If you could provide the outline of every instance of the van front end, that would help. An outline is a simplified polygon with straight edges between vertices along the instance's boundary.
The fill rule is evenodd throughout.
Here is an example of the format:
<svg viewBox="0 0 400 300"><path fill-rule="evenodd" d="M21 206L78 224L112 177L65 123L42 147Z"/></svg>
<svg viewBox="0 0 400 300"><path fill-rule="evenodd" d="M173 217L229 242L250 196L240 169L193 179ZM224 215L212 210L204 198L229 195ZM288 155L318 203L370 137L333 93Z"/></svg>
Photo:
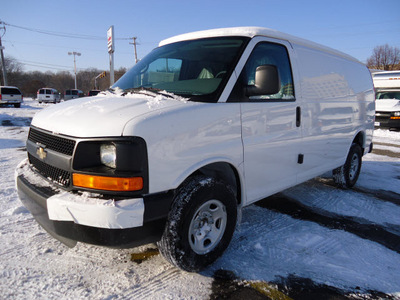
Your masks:
<svg viewBox="0 0 400 300"><path fill-rule="evenodd" d="M92 244L118 248L127 248L158 241L162 234L172 197L170 192L148 195L147 154L145 142L139 138L129 138L77 139L63 136L32 127L27 142L28 159L21 162L16 171L16 183L20 199L43 228L53 236L68 246L73 247L77 241Z"/></svg>

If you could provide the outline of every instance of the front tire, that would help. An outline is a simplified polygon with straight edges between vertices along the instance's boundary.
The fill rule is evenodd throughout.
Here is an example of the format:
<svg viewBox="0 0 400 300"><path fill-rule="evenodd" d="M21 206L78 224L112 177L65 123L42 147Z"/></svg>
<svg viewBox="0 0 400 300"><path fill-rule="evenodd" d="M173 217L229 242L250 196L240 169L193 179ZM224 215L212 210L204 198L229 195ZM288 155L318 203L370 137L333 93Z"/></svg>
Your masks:
<svg viewBox="0 0 400 300"><path fill-rule="evenodd" d="M344 165L338 168L333 170L333 178L336 184L340 187L345 188L349 188L353 187L356 183L358 179L361 170L362 160L362 150L360 145L353 143L348 154L346 161Z"/></svg>
<svg viewBox="0 0 400 300"><path fill-rule="evenodd" d="M201 270L216 260L225 250L228 247L236 226L237 216L237 211L236 198L231 188L222 182L206 176L195 176L190 178L177 190L168 218L164 233L158 246L163 256L171 263L177 267L190 272L196 272Z"/></svg>

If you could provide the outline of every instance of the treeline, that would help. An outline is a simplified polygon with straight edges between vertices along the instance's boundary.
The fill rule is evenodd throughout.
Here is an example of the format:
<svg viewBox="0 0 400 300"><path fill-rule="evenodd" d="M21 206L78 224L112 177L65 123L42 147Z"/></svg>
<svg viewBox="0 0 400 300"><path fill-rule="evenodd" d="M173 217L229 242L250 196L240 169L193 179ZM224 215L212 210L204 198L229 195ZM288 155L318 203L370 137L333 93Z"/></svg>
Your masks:
<svg viewBox="0 0 400 300"><path fill-rule="evenodd" d="M39 88L47 87L56 89L63 94L65 90L75 88L74 74L68 71L59 71L55 73L50 71L46 72L35 71L25 72L20 64L13 58L6 57L5 63L7 72L7 84L10 86L15 86L19 88L25 97L31 97L35 98ZM86 94L90 90L95 89L95 77L105 70L103 70L92 68L77 72L77 88L81 90ZM107 89L110 85L109 70L104 78L98 78L96 81L98 89L103 90ZM116 81L127 71L125 67L115 71L114 77ZM4 84L2 72L0 72L0 85Z"/></svg>
<svg viewBox="0 0 400 300"><path fill-rule="evenodd" d="M377 46L373 50L373 54L368 58L367 63L368 68L376 70L386 70L384 71L400 70L400 48L386 44L385 45Z"/></svg>

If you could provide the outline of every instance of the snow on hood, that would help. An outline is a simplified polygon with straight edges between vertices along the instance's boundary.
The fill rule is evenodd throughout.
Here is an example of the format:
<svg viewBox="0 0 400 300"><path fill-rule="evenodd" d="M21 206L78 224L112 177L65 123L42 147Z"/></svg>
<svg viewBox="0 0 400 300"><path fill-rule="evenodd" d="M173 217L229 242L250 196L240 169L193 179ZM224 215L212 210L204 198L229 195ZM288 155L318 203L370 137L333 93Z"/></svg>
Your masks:
<svg viewBox="0 0 400 300"><path fill-rule="evenodd" d="M376 111L384 111L388 112L395 111L400 111L400 100L396 99L379 99L377 100L376 101Z"/></svg>
<svg viewBox="0 0 400 300"><path fill-rule="evenodd" d="M177 96L173 99L161 94L156 95L151 95L132 93L125 94L120 91L115 93L107 92L94 97L88 97L71 100L58 104L49 107L36 114L32 121L32 125L52 132L77 137L117 136L121 136L125 124L136 117L140 116L181 104L186 100Z"/></svg>

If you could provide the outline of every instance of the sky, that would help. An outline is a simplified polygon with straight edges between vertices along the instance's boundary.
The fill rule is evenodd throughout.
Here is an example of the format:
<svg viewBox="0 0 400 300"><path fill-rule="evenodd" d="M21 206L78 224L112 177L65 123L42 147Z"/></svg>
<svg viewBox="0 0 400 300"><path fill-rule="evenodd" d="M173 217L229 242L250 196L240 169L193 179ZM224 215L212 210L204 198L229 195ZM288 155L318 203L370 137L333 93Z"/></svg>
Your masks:
<svg viewBox="0 0 400 300"><path fill-rule="evenodd" d="M75 51L82 54L76 58L77 71L95 67L100 70L109 70L109 55L107 51L107 31L110 26L114 25L115 43L114 64L116 70L122 67L131 68L135 63L133 37L137 37L137 55L140 60L158 45L159 41L178 34L207 29L242 26L257 26L270 28L313 41L349 54L364 63L372 55L374 47L386 44L400 48L400 0L338 0L334 1L318 0L204 0L200 1L184 0L129 0L98 1L74 0L65 1L61 0L0 0L0 21L5 22L5 31L0 29L5 56L13 57L22 65L24 71L39 71L43 72L74 71L74 58L67 53Z"/></svg>

